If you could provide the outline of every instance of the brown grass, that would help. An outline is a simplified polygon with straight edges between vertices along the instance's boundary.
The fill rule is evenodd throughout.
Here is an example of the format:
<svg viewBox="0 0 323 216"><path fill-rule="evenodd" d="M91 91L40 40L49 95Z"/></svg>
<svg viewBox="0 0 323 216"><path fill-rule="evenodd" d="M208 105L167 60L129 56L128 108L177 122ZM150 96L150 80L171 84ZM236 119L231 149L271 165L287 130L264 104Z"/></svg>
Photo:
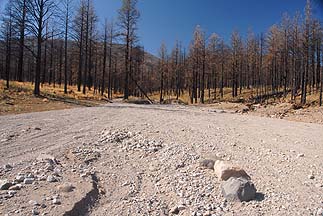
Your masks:
<svg viewBox="0 0 323 216"><path fill-rule="evenodd" d="M91 91L84 95L77 91L76 87L73 86L69 87L69 91L67 95L64 94L64 88L57 86L55 87L47 85L43 85L41 88L41 96L36 98L33 94L33 87L32 83L10 82L10 86L9 90L5 88L5 82L0 79L0 115L25 113L32 112L36 112L54 110L67 109L80 106L95 106L104 103L101 96L95 94Z"/></svg>
<svg viewBox="0 0 323 216"><path fill-rule="evenodd" d="M66 109L81 106L96 106L106 102L106 96L102 96L99 94L94 94L93 89L84 95L82 92L78 92L76 86L69 86L67 95L64 94L63 86L56 85L55 88L46 84L41 87L41 96L36 98L33 94L33 84L31 83L10 82L10 89L5 89L5 81L0 80L0 115L26 113L53 110ZM232 98L232 92L230 88L224 88L224 96L221 100L218 89L216 100L213 100L214 96L214 91L211 91L210 100L209 97L208 90L205 91L205 104L212 104L222 102L227 102L239 104L242 102L247 103L251 101L249 99L256 95L256 91L249 89L243 89L242 93L236 98ZM165 95L164 100L168 103L190 104L190 97L188 91L186 91L179 97L179 101L176 101L176 95ZM292 103L294 102L290 100L291 96L290 94L285 98L272 98L266 101L267 104ZM308 106L318 106L319 93L317 91L316 93L308 94L307 100L308 102ZM149 97L154 101L159 101L159 93L157 92ZM122 93L113 94L113 98L122 98ZM300 97L297 97L296 104L300 104ZM131 97L130 99L135 102L138 98Z"/></svg>

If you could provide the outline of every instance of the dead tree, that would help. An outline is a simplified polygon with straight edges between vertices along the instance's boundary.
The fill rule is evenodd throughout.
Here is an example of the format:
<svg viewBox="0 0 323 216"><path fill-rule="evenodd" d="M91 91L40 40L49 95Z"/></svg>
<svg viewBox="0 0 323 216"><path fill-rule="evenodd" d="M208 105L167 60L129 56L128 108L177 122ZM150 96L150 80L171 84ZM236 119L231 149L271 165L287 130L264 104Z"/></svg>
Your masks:
<svg viewBox="0 0 323 216"><path fill-rule="evenodd" d="M140 14L136 7L138 1L136 0L123 0L121 10L120 8L118 12L119 16L119 20L118 24L122 32L121 33L121 37L122 35L125 45L125 61L124 68L125 72L124 79L124 99L128 99L129 97L129 75L131 68L130 70L131 61L130 63L131 53L131 49L132 43L133 45L136 40L136 36L137 24L140 17Z"/></svg>
<svg viewBox="0 0 323 216"><path fill-rule="evenodd" d="M55 5L53 0L31 0L27 6L28 14L30 15L27 26L29 31L34 35L37 40L37 51L35 55L36 59L35 81L34 88L34 93L36 96L40 95L40 78L41 68L42 46L45 39L45 36L44 31L45 25L52 16Z"/></svg>

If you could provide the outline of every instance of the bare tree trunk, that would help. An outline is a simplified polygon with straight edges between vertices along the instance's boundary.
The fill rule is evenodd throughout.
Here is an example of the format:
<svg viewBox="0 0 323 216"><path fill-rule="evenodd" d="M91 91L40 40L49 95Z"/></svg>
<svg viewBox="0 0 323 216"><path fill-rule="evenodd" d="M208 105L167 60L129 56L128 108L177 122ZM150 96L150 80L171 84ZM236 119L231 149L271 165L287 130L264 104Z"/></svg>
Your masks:
<svg viewBox="0 0 323 216"><path fill-rule="evenodd" d="M103 62L103 66L102 79L102 83L101 96L103 96L105 91L105 77L106 71L107 55L107 40L108 35L106 34L108 34L107 30L108 32L107 26L108 28L107 19L105 22L105 27L104 25L105 30L104 35L104 45Z"/></svg>
<svg viewBox="0 0 323 216"><path fill-rule="evenodd" d="M23 81L23 73L24 59L24 55L25 37L25 32L26 18L27 4L26 6L27 0L23 0L22 16L20 22L20 26L19 51L19 55L18 72L18 81L21 82Z"/></svg>
<svg viewBox="0 0 323 216"><path fill-rule="evenodd" d="M48 82L50 86L53 78L53 60L54 44L54 32L52 31L51 43L50 58L50 67L49 74L49 78Z"/></svg>
<svg viewBox="0 0 323 216"><path fill-rule="evenodd" d="M84 8L82 5L81 20L81 28L79 33L80 35L80 39L79 56L79 60L78 77L78 85L77 83L78 88L78 92L81 92L82 77L83 71L83 39L84 21ZM66 42L65 40L65 44L66 46ZM65 36L66 38L66 35Z"/></svg>
<svg viewBox="0 0 323 216"><path fill-rule="evenodd" d="M64 94L67 94L68 78L68 62L69 64L68 57L68 32L69 28L70 6L70 0L66 0L66 6L65 23L65 30L64 37L65 35L64 44ZM79 85L78 88L80 88ZM80 89L79 90L80 92Z"/></svg>
<svg viewBox="0 0 323 216"><path fill-rule="evenodd" d="M204 41L203 54L202 59L203 57L202 64L202 71L201 86L200 85L201 91L201 96L200 101L203 105L204 104L205 90L205 62L206 54L205 43Z"/></svg>
<svg viewBox="0 0 323 216"><path fill-rule="evenodd" d="M40 27L38 32L37 43L37 49L36 66L35 83L34 94L37 96L41 95L40 94L40 80L41 64L42 46L42 19L43 18L39 19L39 27Z"/></svg>
<svg viewBox="0 0 323 216"><path fill-rule="evenodd" d="M83 94L86 94L86 87L88 83L88 72L89 66L88 61L88 57L89 45L88 47L89 39L89 14L90 4L90 0L87 1L86 19L86 30L85 35L86 33L85 40L85 68L83 76Z"/></svg>
<svg viewBox="0 0 323 216"><path fill-rule="evenodd" d="M6 67L5 65L6 71L6 87L8 90L10 86L9 82L10 78L11 60L12 41L12 30L13 32L12 25L12 16L11 9L8 10L10 10L9 15L9 19L6 28L7 28L6 33Z"/></svg>
<svg viewBox="0 0 323 216"><path fill-rule="evenodd" d="M111 101L113 97L112 96L112 65L113 67L112 62L112 54L113 42L114 32L113 28L113 24L112 23L110 35L109 53L109 64L108 81L108 96Z"/></svg>

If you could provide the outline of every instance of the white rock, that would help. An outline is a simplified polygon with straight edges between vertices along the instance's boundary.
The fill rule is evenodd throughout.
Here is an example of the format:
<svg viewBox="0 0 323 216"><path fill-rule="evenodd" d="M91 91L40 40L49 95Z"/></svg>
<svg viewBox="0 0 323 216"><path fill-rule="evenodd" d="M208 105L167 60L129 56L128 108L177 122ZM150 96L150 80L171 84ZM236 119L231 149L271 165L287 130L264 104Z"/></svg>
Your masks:
<svg viewBox="0 0 323 216"><path fill-rule="evenodd" d="M57 180L54 176L50 175L47 177L47 182L54 183L52 182L57 182Z"/></svg>
<svg viewBox="0 0 323 216"><path fill-rule="evenodd" d="M11 190L9 190L8 193L9 196L13 196L13 195L17 194L17 191Z"/></svg>
<svg viewBox="0 0 323 216"><path fill-rule="evenodd" d="M15 190L13 191L19 190L23 187L22 186L21 184L17 184L12 186L8 189L11 190Z"/></svg>
<svg viewBox="0 0 323 216"><path fill-rule="evenodd" d="M221 180L225 181L232 177L238 178L240 177L244 178L248 180L250 179L250 176L242 169L227 162L219 160L217 160L214 164L214 171L216 176Z"/></svg>
<svg viewBox="0 0 323 216"><path fill-rule="evenodd" d="M24 180L24 184L31 184L36 180L33 178L25 178Z"/></svg>
<svg viewBox="0 0 323 216"><path fill-rule="evenodd" d="M23 182L25 178L23 175L17 175L15 178L16 181L19 182Z"/></svg>
<svg viewBox="0 0 323 216"><path fill-rule="evenodd" d="M33 206L39 206L39 203L38 202L34 200L30 200L28 203Z"/></svg>
<svg viewBox="0 0 323 216"><path fill-rule="evenodd" d="M323 216L323 208L319 208L321 209L317 209L319 210L317 211L316 216Z"/></svg>
<svg viewBox="0 0 323 216"><path fill-rule="evenodd" d="M33 215L39 215L40 214L38 210L37 209L33 209L32 212Z"/></svg>
<svg viewBox="0 0 323 216"><path fill-rule="evenodd" d="M67 193L72 192L74 188L72 184L68 183L64 183L64 184L58 186L57 189L61 192Z"/></svg>
<svg viewBox="0 0 323 216"><path fill-rule="evenodd" d="M61 200L60 202L59 198L54 198L52 202L52 203L56 205L60 205L61 204Z"/></svg>

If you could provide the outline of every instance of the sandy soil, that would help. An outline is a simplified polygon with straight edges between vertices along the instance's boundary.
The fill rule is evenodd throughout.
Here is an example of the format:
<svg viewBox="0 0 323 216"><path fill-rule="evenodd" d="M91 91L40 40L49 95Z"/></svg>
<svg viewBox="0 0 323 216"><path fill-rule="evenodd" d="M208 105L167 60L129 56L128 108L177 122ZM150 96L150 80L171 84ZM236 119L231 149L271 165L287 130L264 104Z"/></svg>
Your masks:
<svg viewBox="0 0 323 216"><path fill-rule="evenodd" d="M151 105L110 104L105 106L5 116L0 116L0 180L7 179L11 182L19 173L34 177L34 181L31 185L21 183L22 188L13 194L5 190L0 192L0 215L72 215L170 215L170 210L177 206L182 207L178 215L317 215L323 209L323 144L322 140L323 124L294 122L273 118L267 118L220 110L210 107L197 107L169 105L165 106ZM210 156L220 157L225 160L229 160L245 169L251 177L258 190L257 200L246 203L227 203L220 193L220 183L212 171L199 168L199 161ZM60 188L67 183L73 186L73 190L67 192ZM54 156L55 160L39 156L44 154ZM55 182L48 182L48 176L55 176Z"/></svg>

